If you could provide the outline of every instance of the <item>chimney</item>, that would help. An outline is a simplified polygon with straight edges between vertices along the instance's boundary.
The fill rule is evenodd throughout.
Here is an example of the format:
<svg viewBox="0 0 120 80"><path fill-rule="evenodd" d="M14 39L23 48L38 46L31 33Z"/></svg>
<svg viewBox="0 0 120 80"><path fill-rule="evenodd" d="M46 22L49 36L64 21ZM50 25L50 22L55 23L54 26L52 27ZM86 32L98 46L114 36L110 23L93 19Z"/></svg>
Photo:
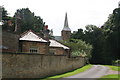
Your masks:
<svg viewBox="0 0 120 80"><path fill-rule="evenodd" d="M49 41L49 32L48 25L45 25L44 28L43 32L44 34L44 39L48 41Z"/></svg>

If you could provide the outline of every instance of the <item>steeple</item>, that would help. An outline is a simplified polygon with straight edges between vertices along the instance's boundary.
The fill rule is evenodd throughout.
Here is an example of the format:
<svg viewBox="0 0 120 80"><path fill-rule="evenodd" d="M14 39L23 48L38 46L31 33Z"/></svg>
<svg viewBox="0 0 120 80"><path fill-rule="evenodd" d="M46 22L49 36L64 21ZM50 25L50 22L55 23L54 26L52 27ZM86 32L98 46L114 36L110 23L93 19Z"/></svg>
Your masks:
<svg viewBox="0 0 120 80"><path fill-rule="evenodd" d="M70 39L71 31L68 24L67 14L67 12L65 16L64 27L61 32L62 40L69 40Z"/></svg>
<svg viewBox="0 0 120 80"><path fill-rule="evenodd" d="M68 24L67 12L66 12L64 24L64 26L63 30L66 31L71 31Z"/></svg>
<svg viewBox="0 0 120 80"><path fill-rule="evenodd" d="M118 3L118 8L120 8L120 0Z"/></svg>

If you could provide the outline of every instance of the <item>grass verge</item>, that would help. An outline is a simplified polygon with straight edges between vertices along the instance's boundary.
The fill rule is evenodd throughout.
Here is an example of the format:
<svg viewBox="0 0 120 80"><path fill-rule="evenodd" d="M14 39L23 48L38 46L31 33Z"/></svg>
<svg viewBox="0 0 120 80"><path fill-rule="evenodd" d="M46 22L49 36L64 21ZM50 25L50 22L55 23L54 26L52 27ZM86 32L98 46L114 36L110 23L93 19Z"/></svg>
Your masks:
<svg viewBox="0 0 120 80"><path fill-rule="evenodd" d="M81 68L74 70L70 72L65 73L60 75L53 76L42 79L43 80L54 79L52 78L57 79L70 76L77 74L81 72L83 72L91 68L93 66L90 64L88 65L87 65Z"/></svg>
<svg viewBox="0 0 120 80"><path fill-rule="evenodd" d="M96 79L99 80L120 80L120 74L109 74L111 75L107 75L100 77L102 78ZM120 71L120 67L118 66L107 65L103 65L107 67L108 67L112 70L116 71Z"/></svg>
<svg viewBox="0 0 120 80"><path fill-rule="evenodd" d="M116 66L106 65L104 65L115 71L120 71L120 67Z"/></svg>
<svg viewBox="0 0 120 80"><path fill-rule="evenodd" d="M120 74L113 74L109 75L107 75L100 77L102 78L96 79L99 80L120 80Z"/></svg>

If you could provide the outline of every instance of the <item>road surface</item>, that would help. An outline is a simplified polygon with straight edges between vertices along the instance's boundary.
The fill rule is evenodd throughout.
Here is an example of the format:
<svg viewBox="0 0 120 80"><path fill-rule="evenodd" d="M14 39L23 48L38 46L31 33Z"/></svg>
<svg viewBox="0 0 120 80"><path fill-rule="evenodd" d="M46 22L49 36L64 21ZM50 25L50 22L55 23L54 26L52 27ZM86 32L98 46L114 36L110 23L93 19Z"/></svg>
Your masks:
<svg viewBox="0 0 120 80"><path fill-rule="evenodd" d="M93 67L88 70L84 72L82 72L72 76L66 77L58 80L72 80L75 79L75 80L89 80L89 79L91 80L97 80L95 78L100 78L102 76L105 75L107 72L108 71L108 67L102 66L102 65L93 65ZM81 77L82 79L80 79ZM91 77L92 79L90 79ZM89 78L89 79L88 79Z"/></svg>

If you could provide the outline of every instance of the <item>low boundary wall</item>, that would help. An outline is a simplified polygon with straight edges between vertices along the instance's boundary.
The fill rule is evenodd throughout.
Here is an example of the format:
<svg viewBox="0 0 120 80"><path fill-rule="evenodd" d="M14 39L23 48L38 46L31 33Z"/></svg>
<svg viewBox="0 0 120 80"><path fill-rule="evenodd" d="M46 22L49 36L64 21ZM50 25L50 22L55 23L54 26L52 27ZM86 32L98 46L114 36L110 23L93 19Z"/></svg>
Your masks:
<svg viewBox="0 0 120 80"><path fill-rule="evenodd" d="M17 54L13 53L14 54L10 53L3 53L2 56L2 78L42 78L48 76L62 73L76 69L85 65L85 60L83 57L71 58L66 57L68 56L64 56L56 55L58 56L52 55L48 55L32 54L21 54L15 53Z"/></svg>

